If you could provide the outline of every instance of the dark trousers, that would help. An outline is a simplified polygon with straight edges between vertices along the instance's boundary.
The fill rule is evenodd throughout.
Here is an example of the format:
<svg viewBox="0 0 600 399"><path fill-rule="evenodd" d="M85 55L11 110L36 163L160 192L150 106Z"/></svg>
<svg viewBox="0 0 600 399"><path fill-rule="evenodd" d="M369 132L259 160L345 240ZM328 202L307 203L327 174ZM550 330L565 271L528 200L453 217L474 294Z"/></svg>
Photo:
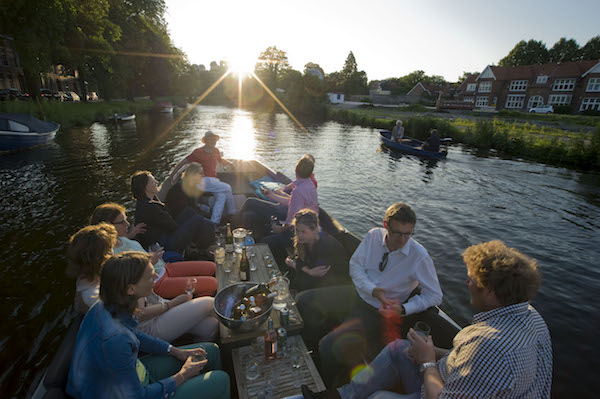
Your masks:
<svg viewBox="0 0 600 399"><path fill-rule="evenodd" d="M214 229L214 225L207 219L199 214L192 207L186 207L177 217L175 221L178 225L177 229L166 236L161 244L164 244L165 249L181 253L193 242L197 244L199 248L204 249L213 244L215 240Z"/></svg>
<svg viewBox="0 0 600 399"><path fill-rule="evenodd" d="M270 233L270 217L274 215L277 216L280 221L284 221L287 216L287 207L257 198L248 198L244 203L240 211L235 226L247 228L253 231L255 240L258 242L262 241L264 237Z"/></svg>

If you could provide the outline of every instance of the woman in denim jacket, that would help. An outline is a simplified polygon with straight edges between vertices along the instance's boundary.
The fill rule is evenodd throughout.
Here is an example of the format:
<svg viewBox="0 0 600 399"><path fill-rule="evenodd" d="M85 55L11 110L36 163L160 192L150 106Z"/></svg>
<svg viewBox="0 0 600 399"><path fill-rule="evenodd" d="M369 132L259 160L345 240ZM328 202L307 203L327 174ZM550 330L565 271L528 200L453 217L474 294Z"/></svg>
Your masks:
<svg viewBox="0 0 600 399"><path fill-rule="evenodd" d="M100 280L100 300L89 310L81 324L77 338L67 384L67 393L76 398L188 398L201 396L205 398L230 398L229 376L220 369L220 357L218 347L210 342L179 348L137 330L137 321L132 317L138 299L147 296L151 293L156 275L150 260L152 256L139 252L124 252L107 260L102 270ZM140 350L151 355L138 359L138 354Z"/></svg>

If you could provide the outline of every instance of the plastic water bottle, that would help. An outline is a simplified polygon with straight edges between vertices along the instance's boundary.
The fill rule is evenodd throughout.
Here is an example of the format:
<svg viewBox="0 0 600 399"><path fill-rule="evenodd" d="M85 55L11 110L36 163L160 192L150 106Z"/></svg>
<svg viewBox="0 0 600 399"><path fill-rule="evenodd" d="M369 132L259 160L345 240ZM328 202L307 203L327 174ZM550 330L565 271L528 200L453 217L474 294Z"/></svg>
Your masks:
<svg viewBox="0 0 600 399"><path fill-rule="evenodd" d="M255 244L255 241L253 237L253 232L251 231L247 231L247 233L245 241L245 246L251 246Z"/></svg>

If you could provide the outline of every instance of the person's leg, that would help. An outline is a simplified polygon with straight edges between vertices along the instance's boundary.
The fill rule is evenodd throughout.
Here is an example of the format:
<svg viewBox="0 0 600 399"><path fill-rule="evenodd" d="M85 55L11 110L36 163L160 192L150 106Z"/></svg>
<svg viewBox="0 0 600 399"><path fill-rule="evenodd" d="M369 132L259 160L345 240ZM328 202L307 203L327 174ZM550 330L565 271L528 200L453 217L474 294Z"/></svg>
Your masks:
<svg viewBox="0 0 600 399"><path fill-rule="evenodd" d="M219 370L203 373L190 379L177 388L174 399L195 399L199 398L206 399L230 399L230 378L226 372Z"/></svg>
<svg viewBox="0 0 600 399"><path fill-rule="evenodd" d="M286 217L285 208L280 205L267 201L256 198L248 198L244 203L240 211L236 226L251 229L254 233L255 242L260 242L265 235L270 231L270 216L275 215L280 219Z"/></svg>
<svg viewBox="0 0 600 399"><path fill-rule="evenodd" d="M296 299L296 305L304 321L304 327L302 333L305 342L309 350L316 350L320 339L337 325L341 324L350 311L355 301L356 291L353 285L336 286L312 289L299 293Z"/></svg>
<svg viewBox="0 0 600 399"><path fill-rule="evenodd" d="M285 260L287 256L287 252L286 249L293 246L293 233L290 231L285 231L278 234L273 234L268 236L264 238L263 242L267 244L273 254L275 260L280 269L282 270L286 268Z"/></svg>
<svg viewBox="0 0 600 399"><path fill-rule="evenodd" d="M355 375L349 383L337 389L341 397L351 399L367 398L374 393L381 390L392 389L400 380L406 393L411 394L419 391L423 383L423 379L417 365L408 355L408 350L411 344L406 340L396 340L387 345L368 366Z"/></svg>
<svg viewBox="0 0 600 399"><path fill-rule="evenodd" d="M213 309L213 303L214 299L211 297L203 297L194 299L174 307L162 314L146 322L140 323L139 329L148 334L168 342L175 340L185 333L193 334L197 340L211 341L215 336L213 329L215 320ZM200 327L205 322L207 326Z"/></svg>
<svg viewBox="0 0 600 399"><path fill-rule="evenodd" d="M218 178L208 177L204 177L202 183L202 190L215 194L215 203L212 210L211 221L216 224L219 224L224 210L226 206L231 209L227 209L229 213L235 213L235 204L233 198L231 186L225 182L221 182Z"/></svg>
<svg viewBox="0 0 600 399"><path fill-rule="evenodd" d="M157 381L171 376L179 371L183 363L175 357L166 353L164 354L154 354L141 357L140 360L146 368L152 380ZM203 370L204 371L216 370L221 369L221 363L219 349L216 344L208 342L204 342L181 346L177 348L184 349L203 348L207 353L206 358L209 360Z"/></svg>
<svg viewBox="0 0 600 399"><path fill-rule="evenodd" d="M194 293L194 297L211 296L216 292L218 285L216 278L209 276L172 277L168 276L166 272L165 275L156 282L155 281L154 292L164 298L171 299L186 292L185 289L190 277L196 278L197 282L196 288Z"/></svg>
<svg viewBox="0 0 600 399"><path fill-rule="evenodd" d="M167 249L176 251L182 253L189 244L193 241L199 244L200 248L206 248L214 242L214 226L210 221L199 214L190 207L186 207L179 215L176 220L179 226L175 231L169 234L167 242Z"/></svg>

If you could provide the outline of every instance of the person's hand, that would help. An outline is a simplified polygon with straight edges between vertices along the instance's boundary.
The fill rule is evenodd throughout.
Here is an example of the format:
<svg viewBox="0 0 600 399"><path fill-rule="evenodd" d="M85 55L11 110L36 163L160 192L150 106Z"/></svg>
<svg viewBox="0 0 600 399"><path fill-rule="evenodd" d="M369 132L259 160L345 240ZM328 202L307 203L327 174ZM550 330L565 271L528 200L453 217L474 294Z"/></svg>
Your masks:
<svg viewBox="0 0 600 399"><path fill-rule="evenodd" d="M280 225L276 225L272 227L272 232L276 234L281 233L284 231L284 226Z"/></svg>
<svg viewBox="0 0 600 399"><path fill-rule="evenodd" d="M320 278L325 276L332 266L328 265L322 265L324 266L319 266L312 268L304 267L302 270L306 273L314 277L316 277Z"/></svg>
<svg viewBox="0 0 600 399"><path fill-rule="evenodd" d="M151 263L154 265L160 260L165 252L163 248L161 248L158 250L150 253L151 257Z"/></svg>
<svg viewBox="0 0 600 399"><path fill-rule="evenodd" d="M436 362L436 352L431 335L425 339L412 328L408 331L407 337L411 344L409 351L409 356L414 359L416 363L421 364L428 362Z"/></svg>
<svg viewBox="0 0 600 399"><path fill-rule="evenodd" d="M271 193L272 191L269 189L265 187L261 186L260 187L261 192L264 196L268 197Z"/></svg>
<svg viewBox="0 0 600 399"><path fill-rule="evenodd" d="M296 261L295 261L290 257L288 256L285 260L286 265L291 268L296 269Z"/></svg>
<svg viewBox="0 0 600 399"><path fill-rule="evenodd" d="M193 294L183 293L174 298L169 301L170 308L172 308L188 301L192 299L193 299Z"/></svg>
<svg viewBox="0 0 600 399"><path fill-rule="evenodd" d="M136 235L145 233L146 231L146 224L142 222L135 225L131 227L127 235L128 238L134 238Z"/></svg>
<svg viewBox="0 0 600 399"><path fill-rule="evenodd" d="M177 387L189 379L199 374L207 364L206 353L202 348L191 349L183 350L172 346L171 355L184 362L180 370L174 377Z"/></svg>
<svg viewBox="0 0 600 399"><path fill-rule="evenodd" d="M375 287L372 292L372 296L379 300L382 304L384 309L392 306L397 303L396 301L386 298L385 294L385 290L383 288Z"/></svg>

